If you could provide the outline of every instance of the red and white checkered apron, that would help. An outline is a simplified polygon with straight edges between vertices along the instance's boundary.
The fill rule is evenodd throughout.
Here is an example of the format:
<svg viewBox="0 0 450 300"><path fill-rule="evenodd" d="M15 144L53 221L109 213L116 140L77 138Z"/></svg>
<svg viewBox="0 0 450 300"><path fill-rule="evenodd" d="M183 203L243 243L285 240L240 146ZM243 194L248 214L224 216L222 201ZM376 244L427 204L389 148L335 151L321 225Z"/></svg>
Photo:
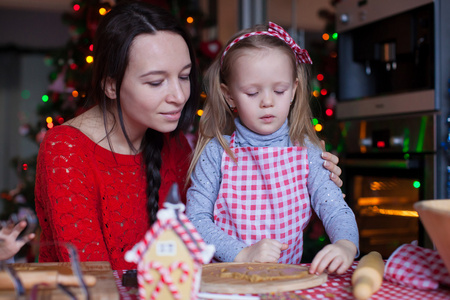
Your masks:
<svg viewBox="0 0 450 300"><path fill-rule="evenodd" d="M310 219L311 215L309 196L307 189L307 179L309 171L306 148L300 147L235 147L233 133L230 143L230 147L236 158L237 164L224 152L221 163L222 175L222 181L214 211L214 219L216 224L229 235L244 242L250 246L263 239L273 239L289 245L288 249L282 252L279 263L298 264L301 259L303 247L303 231Z"/></svg>

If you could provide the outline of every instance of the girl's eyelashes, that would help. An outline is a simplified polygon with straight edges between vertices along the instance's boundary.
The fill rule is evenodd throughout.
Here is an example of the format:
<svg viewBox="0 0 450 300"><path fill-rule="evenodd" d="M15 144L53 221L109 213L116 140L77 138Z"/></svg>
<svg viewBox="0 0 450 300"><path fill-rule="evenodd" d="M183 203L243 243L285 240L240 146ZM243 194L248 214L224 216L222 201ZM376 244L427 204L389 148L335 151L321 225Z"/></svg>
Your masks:
<svg viewBox="0 0 450 300"><path fill-rule="evenodd" d="M247 96L252 97L257 96L258 94L258 92L254 92L256 93L246 93ZM278 95L282 95L287 91L283 90L281 91L275 91L273 92Z"/></svg>

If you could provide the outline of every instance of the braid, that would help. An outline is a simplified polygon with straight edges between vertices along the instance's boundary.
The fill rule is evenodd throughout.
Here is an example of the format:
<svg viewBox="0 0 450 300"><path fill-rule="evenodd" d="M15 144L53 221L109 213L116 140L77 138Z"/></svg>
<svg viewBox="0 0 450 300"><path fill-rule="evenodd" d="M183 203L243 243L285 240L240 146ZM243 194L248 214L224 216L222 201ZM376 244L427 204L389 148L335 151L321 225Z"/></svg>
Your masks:
<svg viewBox="0 0 450 300"><path fill-rule="evenodd" d="M143 152L144 162L146 166L147 184L147 209L150 227L156 220L156 214L159 208L159 190L161 183L161 176L160 172L162 161L161 152L164 141L163 134L151 129L147 129L143 141Z"/></svg>

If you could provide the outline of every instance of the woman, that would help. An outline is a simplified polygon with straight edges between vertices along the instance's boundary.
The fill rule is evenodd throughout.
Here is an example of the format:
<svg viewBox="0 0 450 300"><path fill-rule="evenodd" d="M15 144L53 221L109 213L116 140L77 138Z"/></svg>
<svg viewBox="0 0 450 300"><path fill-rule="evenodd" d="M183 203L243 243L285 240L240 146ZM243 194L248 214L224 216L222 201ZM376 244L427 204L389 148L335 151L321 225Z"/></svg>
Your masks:
<svg viewBox="0 0 450 300"><path fill-rule="evenodd" d="M39 261L66 261L70 258L64 248L51 242L72 243L78 249L81 260L110 261L114 269L128 269L136 267L124 261L123 254L142 238L149 226L155 219L159 204L163 201L170 186L175 182L184 186L190 148L179 128L188 128L197 106L197 70L193 49L186 32L168 12L141 2L115 6L104 18L98 28L94 45L93 91L90 95L95 104L91 109L66 123L49 131L41 145L39 154L36 184L36 208L42 231Z"/></svg>
<svg viewBox="0 0 450 300"><path fill-rule="evenodd" d="M184 186L191 150L180 129L189 127L197 107L198 89L197 67L193 48L186 32L168 12L141 2L116 5L102 20L97 30L94 45L94 66L91 99L95 104L92 108L74 119L49 131L41 145L39 150L36 184L36 210L42 230L39 261L69 261L69 256L63 245L70 243L77 248L81 261L109 261L114 269L135 269L136 265L125 262L124 254L142 238L149 225L154 222L158 208L164 200L170 186L176 181L180 187ZM336 157L332 157L330 166L338 176L341 170L331 162L337 163ZM185 191L181 191L183 201L185 201Z"/></svg>

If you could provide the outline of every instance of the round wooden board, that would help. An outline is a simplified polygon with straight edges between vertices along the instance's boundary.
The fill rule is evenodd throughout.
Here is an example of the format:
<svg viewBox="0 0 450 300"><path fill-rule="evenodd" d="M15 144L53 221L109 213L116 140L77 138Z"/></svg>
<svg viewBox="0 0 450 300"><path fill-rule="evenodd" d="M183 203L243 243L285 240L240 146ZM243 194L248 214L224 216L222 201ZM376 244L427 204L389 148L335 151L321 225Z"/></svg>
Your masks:
<svg viewBox="0 0 450 300"><path fill-rule="evenodd" d="M327 274L323 273L320 275L308 274L304 274L305 270L307 272L308 268L303 266L283 264L273 263L214 263L212 264L203 265L202 270L202 276L200 288L200 292L209 293L240 294L257 294L281 292L305 289L317 286L323 284L327 279ZM255 270L274 269L274 268L288 274L295 274L304 273L303 277L294 279L279 279L270 281L252 282L246 279L226 278L220 277L224 269L227 272L238 272L245 273L245 270Z"/></svg>

